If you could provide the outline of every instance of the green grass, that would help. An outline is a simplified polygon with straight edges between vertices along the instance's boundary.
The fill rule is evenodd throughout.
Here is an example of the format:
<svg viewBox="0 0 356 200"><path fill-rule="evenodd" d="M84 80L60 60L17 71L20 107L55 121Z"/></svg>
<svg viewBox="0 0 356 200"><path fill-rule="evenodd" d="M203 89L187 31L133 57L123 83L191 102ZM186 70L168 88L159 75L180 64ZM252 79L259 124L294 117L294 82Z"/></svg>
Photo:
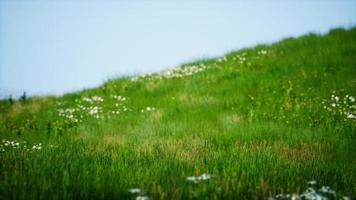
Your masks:
<svg viewBox="0 0 356 200"><path fill-rule="evenodd" d="M270 45L261 45L232 52L220 58L206 59L184 64L171 75L154 74L136 78L124 77L108 81L100 87L69 94L59 97L31 97L24 101L11 102L5 99L0 102L0 137L2 141L0 147L0 199L133 199L137 196L127 191L132 188L140 188L152 199L261 199L283 193L301 194L308 186L307 181L317 180L317 188L328 185L340 196L356 197L356 103L353 99L356 95L356 27L348 30L335 29L324 35L309 34L298 38L289 38ZM212 174L212 179L195 184L185 179L190 176L198 176L204 173ZM85 100L96 96L103 98L91 103ZM5 140L20 142L20 145L6 144ZM38 150L31 147L40 143L43 147ZM147 107L156 109L147 112ZM127 98L122 100L118 95ZM64 111L69 108L75 111ZM120 111L119 115L112 111Z"/></svg>

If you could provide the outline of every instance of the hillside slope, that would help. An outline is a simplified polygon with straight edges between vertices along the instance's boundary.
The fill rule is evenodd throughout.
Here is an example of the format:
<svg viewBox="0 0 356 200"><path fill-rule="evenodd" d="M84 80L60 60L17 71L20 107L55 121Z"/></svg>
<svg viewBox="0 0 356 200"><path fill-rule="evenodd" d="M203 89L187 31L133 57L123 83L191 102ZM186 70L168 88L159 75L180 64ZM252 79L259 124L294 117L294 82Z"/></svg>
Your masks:
<svg viewBox="0 0 356 200"><path fill-rule="evenodd" d="M125 77L109 81L97 88L69 94L59 97L34 97L21 101L1 100L0 105L0 199L63 199L133 199L139 196L147 196L152 199L244 199L273 197L277 199L289 199L287 195L276 194L321 195L337 199L345 196L356 197L356 28L348 30L336 29L325 35L310 34L297 38L291 38L269 45L261 45L232 52L220 58L201 60L163 71L158 74L148 74L137 77ZM317 192L305 191L309 183Z"/></svg>

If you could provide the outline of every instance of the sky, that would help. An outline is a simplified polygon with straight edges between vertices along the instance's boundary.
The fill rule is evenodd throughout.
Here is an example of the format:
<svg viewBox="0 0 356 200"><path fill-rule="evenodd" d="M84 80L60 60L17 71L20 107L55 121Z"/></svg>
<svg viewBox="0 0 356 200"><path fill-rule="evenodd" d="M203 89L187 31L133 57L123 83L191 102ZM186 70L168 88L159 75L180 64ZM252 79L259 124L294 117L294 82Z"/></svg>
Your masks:
<svg viewBox="0 0 356 200"><path fill-rule="evenodd" d="M0 0L0 97L17 96L26 91L28 95L60 94L98 86L109 79L121 76L155 72L187 62L203 58L221 56L230 51L253 46L260 43L271 43L287 37L297 36L311 32L323 34L332 28L339 27L349 28L356 25L356 0L343 0L247 1L163 1L85 0Z"/></svg>

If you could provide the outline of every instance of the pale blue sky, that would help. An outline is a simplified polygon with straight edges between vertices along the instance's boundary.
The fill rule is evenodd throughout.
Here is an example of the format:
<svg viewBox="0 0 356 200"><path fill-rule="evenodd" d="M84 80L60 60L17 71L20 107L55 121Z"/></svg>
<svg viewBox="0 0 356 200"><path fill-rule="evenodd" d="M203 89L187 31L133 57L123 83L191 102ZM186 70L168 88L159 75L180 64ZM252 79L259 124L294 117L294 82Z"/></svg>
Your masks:
<svg viewBox="0 0 356 200"><path fill-rule="evenodd" d="M258 43L269 43L285 37L296 36L309 32L324 33L334 27L350 27L356 23L356 1L349 0L261 1L119 1L73 1L57 0L53 1L37 0L29 1L0 0L0 97L11 94L17 95L24 91L30 94L55 94L97 86L109 78L124 75L129 75L147 72L158 71L166 67L201 58L221 55L232 50L254 45Z"/></svg>

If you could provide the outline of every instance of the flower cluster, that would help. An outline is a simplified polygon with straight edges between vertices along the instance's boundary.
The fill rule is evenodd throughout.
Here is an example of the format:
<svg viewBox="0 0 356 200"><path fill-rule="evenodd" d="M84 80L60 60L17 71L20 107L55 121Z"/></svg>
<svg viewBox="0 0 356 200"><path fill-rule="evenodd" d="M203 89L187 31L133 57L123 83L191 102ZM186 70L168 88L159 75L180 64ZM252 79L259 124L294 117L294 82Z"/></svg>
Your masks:
<svg viewBox="0 0 356 200"><path fill-rule="evenodd" d="M151 199L147 196L138 196L137 195L136 200L149 200Z"/></svg>
<svg viewBox="0 0 356 200"><path fill-rule="evenodd" d="M100 117L99 113L103 112L101 111L101 107L95 106L91 106L93 107L87 107L88 114L96 118L99 118Z"/></svg>
<svg viewBox="0 0 356 200"><path fill-rule="evenodd" d="M126 106L122 106L121 108L117 108L116 110L112 110L111 113L114 114L121 114L119 113L125 112L129 110ZM117 107L119 107L119 105L117 104L114 105Z"/></svg>
<svg viewBox="0 0 356 200"><path fill-rule="evenodd" d="M221 58L219 58L218 57L217 62L221 63L222 62L226 62L227 61L227 57L225 56Z"/></svg>
<svg viewBox="0 0 356 200"><path fill-rule="evenodd" d="M323 101L324 107L327 111L332 113L335 115L339 115L343 117L345 121L348 120L356 120L356 98L353 96L346 94L348 95L342 96L337 96L334 91L333 93L328 101Z"/></svg>
<svg viewBox="0 0 356 200"><path fill-rule="evenodd" d="M112 99L105 100L109 102L104 104L104 99L103 97L99 96L86 97L76 100L76 105L70 108L61 108L57 109L59 116L68 121L72 123L77 123L82 122L84 118L88 118L102 119L110 114L116 115L129 110L124 104L127 98L123 96L119 95L112 95ZM63 104L58 103L61 107Z"/></svg>
<svg viewBox="0 0 356 200"><path fill-rule="evenodd" d="M179 78L187 76L190 76L203 71L207 68L204 64L199 64L201 65L192 65L179 68L167 69L162 71L161 73L161 77L169 79L172 78Z"/></svg>
<svg viewBox="0 0 356 200"><path fill-rule="evenodd" d="M208 68L207 67L207 66L203 64L198 64L200 65L189 65L182 67L170 68L163 70L159 73L158 74L148 73L138 76L131 78L131 81L148 80L158 80L163 79L180 78L188 76L191 76L195 74L203 71Z"/></svg>
<svg viewBox="0 0 356 200"><path fill-rule="evenodd" d="M40 143L36 145L34 145L33 144L32 149L37 150L43 149L42 148L42 144Z"/></svg>
<svg viewBox="0 0 356 200"><path fill-rule="evenodd" d="M156 110L156 108L154 107L146 107L145 109L141 109L142 114L144 112L151 112Z"/></svg>
<svg viewBox="0 0 356 200"><path fill-rule="evenodd" d="M260 50L256 53L259 55L266 55L268 53L267 50Z"/></svg>
<svg viewBox="0 0 356 200"><path fill-rule="evenodd" d="M196 184L202 181L206 181L210 179L211 177L211 175L204 173L202 175L198 176L190 176L185 179L188 181L190 181Z"/></svg>
<svg viewBox="0 0 356 200"><path fill-rule="evenodd" d="M139 195L137 197L136 195L136 200L149 200L151 199L147 196L145 196L143 190L142 190L139 188L135 188L127 190L130 192L128 193L135 194Z"/></svg>
<svg viewBox="0 0 356 200"><path fill-rule="evenodd" d="M272 197L268 199L273 200L319 200L340 199L347 200L351 199L351 198L337 194L335 190L328 186L323 186L319 189L315 189L314 186L317 182L313 180L314 181L310 181L307 183L311 186L301 194L279 194Z"/></svg>
<svg viewBox="0 0 356 200"><path fill-rule="evenodd" d="M144 80L149 79L147 80L156 79L154 78L158 76L150 72L147 73L143 74L139 76L135 76L130 79L131 81L135 82L140 80Z"/></svg>
<svg viewBox="0 0 356 200"><path fill-rule="evenodd" d="M104 100L102 97L98 96L93 96L91 97L84 97L82 100L86 102L93 103L91 104L98 102L103 102Z"/></svg>
<svg viewBox="0 0 356 200"><path fill-rule="evenodd" d="M242 64L245 62L246 62L247 58L246 60L246 57L242 56L238 56L236 57L239 63Z"/></svg>
<svg viewBox="0 0 356 200"><path fill-rule="evenodd" d="M239 62L237 63L242 64L246 62L247 60L246 55L247 57L247 53L245 52L242 53L233 57L232 56L232 60L235 62Z"/></svg>
<svg viewBox="0 0 356 200"><path fill-rule="evenodd" d="M77 109L73 108L67 108L65 109L58 109L57 112L58 110L58 115L61 117L66 119L71 122L76 123L81 121L79 117L75 114L77 111Z"/></svg>
<svg viewBox="0 0 356 200"><path fill-rule="evenodd" d="M149 73L151 72L141 75L132 77L130 80L134 82L142 80L157 80L167 78L165 79L175 78L179 78L183 77L190 76L203 71L207 69L207 67L205 64L201 63L201 64L188 65L180 67L169 68L164 70L159 73ZM243 52L237 55L226 57L228 56L223 56L217 59L215 64L227 62L229 59L233 62L237 62L241 64L243 64L247 62L247 52ZM263 56L261 55L266 55L269 53L267 50L263 49L257 52L258 55Z"/></svg>
<svg viewBox="0 0 356 200"><path fill-rule="evenodd" d="M11 141L9 140L3 139L1 144L0 147L0 151L5 151L5 148L8 147L16 149L16 148L20 148L20 143L15 140L16 141Z"/></svg>
<svg viewBox="0 0 356 200"><path fill-rule="evenodd" d="M21 142L14 140L13 141L9 140L3 139L0 145L0 152L4 152L8 150L15 149L20 149L28 151L40 150L42 149L42 145L41 143L32 145L27 144L27 142L25 141Z"/></svg>
<svg viewBox="0 0 356 200"><path fill-rule="evenodd" d="M124 97L120 95L113 95L112 97L116 100L120 102L126 101L126 97Z"/></svg>
<svg viewBox="0 0 356 200"><path fill-rule="evenodd" d="M115 114L117 115L121 113L125 112L129 110L124 104L123 106L123 102L125 102L127 98L123 96L119 95L113 95L112 98L118 102L114 104L116 108L111 110L111 114Z"/></svg>

